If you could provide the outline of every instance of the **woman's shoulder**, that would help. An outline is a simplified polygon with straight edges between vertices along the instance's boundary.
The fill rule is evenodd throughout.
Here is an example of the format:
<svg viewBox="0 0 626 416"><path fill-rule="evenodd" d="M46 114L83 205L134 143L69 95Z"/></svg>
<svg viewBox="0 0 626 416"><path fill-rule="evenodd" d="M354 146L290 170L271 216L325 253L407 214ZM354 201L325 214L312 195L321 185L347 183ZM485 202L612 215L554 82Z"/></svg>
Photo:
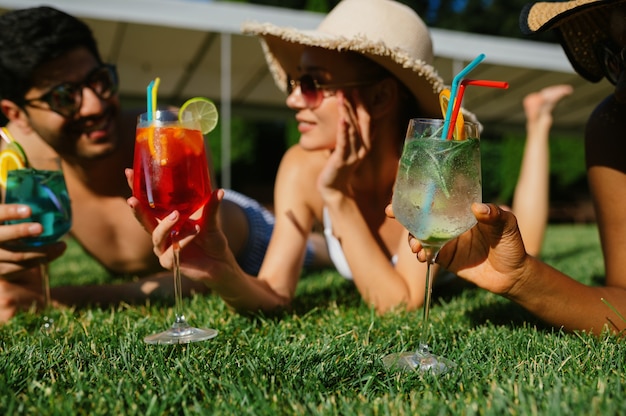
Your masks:
<svg viewBox="0 0 626 416"><path fill-rule="evenodd" d="M298 145L294 145L287 150L283 156L280 165L279 171L287 171L290 175L297 172L307 175L314 175L316 179L324 164L327 158L327 151L316 151L306 150Z"/></svg>
<svg viewBox="0 0 626 416"><path fill-rule="evenodd" d="M308 151L296 145L287 150L282 159L277 174L275 186L275 197L282 200L284 198L291 201L305 201L310 207L318 205L321 200L317 191L317 180L326 160L325 152L317 151Z"/></svg>

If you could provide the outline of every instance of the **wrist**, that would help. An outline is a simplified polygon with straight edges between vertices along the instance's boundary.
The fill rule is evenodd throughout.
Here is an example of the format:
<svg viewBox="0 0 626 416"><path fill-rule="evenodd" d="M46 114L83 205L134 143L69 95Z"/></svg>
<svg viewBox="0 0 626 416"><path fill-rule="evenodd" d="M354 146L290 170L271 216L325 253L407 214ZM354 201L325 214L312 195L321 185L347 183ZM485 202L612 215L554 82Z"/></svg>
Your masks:
<svg viewBox="0 0 626 416"><path fill-rule="evenodd" d="M505 295L509 299L522 304L527 303L523 300L534 297L533 293L537 288L537 280L540 274L540 262L534 257L527 254L526 255L521 265L515 269L517 274L511 287Z"/></svg>
<svg viewBox="0 0 626 416"><path fill-rule="evenodd" d="M349 192L335 188L331 188L325 187L326 188L320 189L320 193L325 206L330 208L340 206L346 201L352 199Z"/></svg>

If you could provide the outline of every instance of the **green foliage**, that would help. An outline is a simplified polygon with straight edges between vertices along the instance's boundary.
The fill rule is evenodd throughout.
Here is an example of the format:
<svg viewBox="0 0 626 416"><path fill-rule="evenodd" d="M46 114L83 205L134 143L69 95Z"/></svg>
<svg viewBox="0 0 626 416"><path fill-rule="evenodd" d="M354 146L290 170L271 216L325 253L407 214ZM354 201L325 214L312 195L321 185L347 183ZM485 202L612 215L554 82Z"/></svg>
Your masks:
<svg viewBox="0 0 626 416"><path fill-rule="evenodd" d="M246 162L250 162L254 161L256 144L258 138L256 132L255 124L240 118L233 117L231 123L231 161ZM222 143L221 137L222 129L220 122L218 125L214 131L209 134L207 141L212 157L214 171L219 172L222 167L222 157L221 159Z"/></svg>
<svg viewBox="0 0 626 416"><path fill-rule="evenodd" d="M525 138L523 134L506 133L500 138L488 137L481 139L481 148L483 188L483 197L485 201L510 204L519 175L525 143ZM551 198L556 199L568 198L571 194L584 195L588 193L585 167L584 144L581 139L569 136L555 135L550 138L549 146L550 150L550 176Z"/></svg>
<svg viewBox="0 0 626 416"><path fill-rule="evenodd" d="M431 2L422 0L404 1L417 11L429 26L466 32L513 37L522 37L519 27L519 15L522 8L528 1L524 0L495 0L488 2L481 0L469 0L463 10L455 12L453 4L459 2L452 0L444 0L436 2ZM433 7L431 3L441 3L438 9Z"/></svg>
<svg viewBox="0 0 626 416"><path fill-rule="evenodd" d="M217 338L201 343L176 346L156 346L143 344L142 336L166 328L173 320L172 302L154 301L143 304L59 311L54 333L39 333L40 316L24 312L0 329L0 414L179 415L211 414L288 415L297 414L338 415L547 414L626 414L626 375L622 369L626 358L626 342L613 335L568 334L545 326L509 301L475 288L436 287L431 319L432 348L458 363L457 371L437 378L428 375L388 373L380 361L386 353L415 349L420 335L421 311L392 313L379 317L362 302L353 284L332 271L307 272L299 285L293 309L273 316L244 317L230 311L217 296L196 296L183 300L187 316L193 324L212 326L221 331ZM543 259L588 285L604 273L596 227L590 225L549 226ZM69 239L69 252L53 264L51 274L53 286L63 281L78 284L101 282L102 270Z"/></svg>
<svg viewBox="0 0 626 416"><path fill-rule="evenodd" d="M484 201L500 203L509 203L508 201L512 195L518 173L518 168L512 172L504 172L512 166L519 167L519 163L521 159L521 151L503 151L504 147L504 143L500 141L497 142L483 139L481 142L481 165L482 175L483 197ZM501 159L510 159L512 156L514 159L513 163L510 162L506 163Z"/></svg>
<svg viewBox="0 0 626 416"><path fill-rule="evenodd" d="M288 146L291 146L298 143L300 136L300 134L297 128L297 124L296 120L289 120L286 124L286 141Z"/></svg>
<svg viewBox="0 0 626 416"><path fill-rule="evenodd" d="M251 0L249 1L243 1L247 3L263 5L295 9L324 13L330 11L340 0Z"/></svg>
<svg viewBox="0 0 626 416"><path fill-rule="evenodd" d="M565 188L578 183L582 178L586 178L586 169L584 143L580 140L562 136L555 136L550 138L550 148L551 156L550 160L551 172L555 179L555 184L560 188Z"/></svg>
<svg viewBox="0 0 626 416"><path fill-rule="evenodd" d="M460 2L456 0L397 0L414 9L427 24L432 27L482 34L520 38L529 38L522 34L519 27L519 16L523 6L530 1L526 0L494 0L490 1L478 0L468 0L464 8L460 10L454 5ZM336 6L341 0L228 0L264 5L326 13ZM532 39L555 42L554 33L545 33L537 35L533 35Z"/></svg>
<svg viewBox="0 0 626 416"><path fill-rule="evenodd" d="M248 1L242 0L237 0L240 2L270 6L302 10L303 8L304 10L308 0L252 0ZM234 0L227 0L232 1Z"/></svg>
<svg viewBox="0 0 626 416"><path fill-rule="evenodd" d="M330 5L331 2L328 0L307 0L305 9L309 11L320 12L324 13L330 10L333 6Z"/></svg>

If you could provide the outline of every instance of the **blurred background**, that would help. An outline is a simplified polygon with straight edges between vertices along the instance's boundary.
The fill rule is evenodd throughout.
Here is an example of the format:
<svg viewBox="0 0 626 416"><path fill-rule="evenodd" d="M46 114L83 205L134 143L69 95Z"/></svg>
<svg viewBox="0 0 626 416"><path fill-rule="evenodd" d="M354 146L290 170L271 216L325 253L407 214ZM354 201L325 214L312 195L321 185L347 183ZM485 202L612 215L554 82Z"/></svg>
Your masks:
<svg viewBox="0 0 626 416"><path fill-rule="evenodd" d="M121 97L124 108L145 107L145 88L154 77L160 76L159 105L177 105L194 96L205 96L215 101L220 111L220 124L208 138L220 186L238 190L271 206L274 178L282 153L299 139L292 113L285 105L285 97L275 85L266 65L258 39L240 34L241 24L247 21L267 22L304 29L314 29L338 0L265 0L243 1L187 0L48 0L44 4L61 9L86 21L95 34L104 60L117 65L121 80ZM525 118L521 103L525 95L552 84L567 83L574 87L574 94L560 102L556 109L551 139L551 222L594 222L585 175L583 139L585 123L594 106L613 91L606 79L593 85L574 73L562 50L551 35L523 36L518 27L519 14L526 0L399 0L416 10L431 29L436 58L434 65L446 83L479 53L486 53L486 59L471 74L472 78L509 81L510 89L468 88L462 104L476 114L483 125L482 145L484 201L509 204L517 178L525 139ZM0 14L10 9L40 6L40 0L0 0Z"/></svg>

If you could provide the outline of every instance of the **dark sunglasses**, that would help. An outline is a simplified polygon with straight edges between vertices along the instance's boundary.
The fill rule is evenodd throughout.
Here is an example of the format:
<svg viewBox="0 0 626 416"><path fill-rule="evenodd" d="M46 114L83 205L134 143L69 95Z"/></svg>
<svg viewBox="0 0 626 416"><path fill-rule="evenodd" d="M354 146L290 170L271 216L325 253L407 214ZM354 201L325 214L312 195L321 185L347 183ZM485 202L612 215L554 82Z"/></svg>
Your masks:
<svg viewBox="0 0 626 416"><path fill-rule="evenodd" d="M626 69L626 48L622 48L619 52L616 52L617 49L604 43L600 43L595 46L596 55L600 65L607 79L614 85L616 85L622 72Z"/></svg>
<svg viewBox="0 0 626 416"><path fill-rule="evenodd" d="M318 107L326 96L324 93L343 88L359 86L376 83L371 80L346 83L328 84L321 84L312 76L308 74L303 75L297 80L288 77L286 90L289 96L294 90L299 87L307 107L313 109Z"/></svg>
<svg viewBox="0 0 626 416"><path fill-rule="evenodd" d="M82 104L83 90L86 87L92 90L100 99L105 100L110 98L117 92L119 83L116 67L110 64L103 64L90 72L82 82L78 83L65 82L51 88L48 92L37 98L33 99L25 100L23 104L36 108L54 111L64 117L71 118L79 111ZM39 104L45 102L46 106Z"/></svg>

